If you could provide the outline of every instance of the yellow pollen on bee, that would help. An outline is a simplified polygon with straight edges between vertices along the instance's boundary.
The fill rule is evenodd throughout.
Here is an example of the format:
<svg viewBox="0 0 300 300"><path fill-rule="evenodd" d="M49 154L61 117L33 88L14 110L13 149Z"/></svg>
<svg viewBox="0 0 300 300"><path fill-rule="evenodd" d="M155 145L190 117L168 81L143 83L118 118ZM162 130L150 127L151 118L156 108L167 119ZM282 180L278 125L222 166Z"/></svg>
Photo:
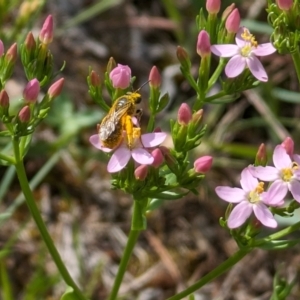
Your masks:
<svg viewBox="0 0 300 300"><path fill-rule="evenodd" d="M248 199L250 203L256 203L260 201L260 194L264 192L264 184L263 182L259 182L256 188L249 193L249 197Z"/></svg>

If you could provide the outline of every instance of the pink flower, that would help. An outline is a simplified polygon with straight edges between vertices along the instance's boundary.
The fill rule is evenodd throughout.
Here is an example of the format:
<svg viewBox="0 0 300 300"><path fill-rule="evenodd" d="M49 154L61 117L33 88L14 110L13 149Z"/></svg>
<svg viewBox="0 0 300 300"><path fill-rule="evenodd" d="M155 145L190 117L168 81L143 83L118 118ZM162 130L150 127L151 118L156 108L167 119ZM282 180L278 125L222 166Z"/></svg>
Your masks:
<svg viewBox="0 0 300 300"><path fill-rule="evenodd" d="M287 11L292 8L293 4L293 0L278 0L276 1L278 6L281 10Z"/></svg>
<svg viewBox="0 0 300 300"><path fill-rule="evenodd" d="M189 123L192 119L192 113L191 109L187 103L182 103L179 108L178 111L177 120L180 125L188 125Z"/></svg>
<svg viewBox="0 0 300 300"><path fill-rule="evenodd" d="M46 44L46 45L51 43L53 39L53 19L52 15L49 15L44 22L44 23L41 30L39 34L39 39L42 43Z"/></svg>
<svg viewBox="0 0 300 300"><path fill-rule="evenodd" d="M267 192L264 192L263 182L258 182L257 178L253 177L248 167L242 171L240 183L242 188L235 188L224 186L218 186L215 190L218 196L225 201L232 203L238 203L231 212L227 223L229 228L236 228L242 225L250 216L253 212L258 220L264 225L268 227L275 228L277 223L267 206L279 206L283 204L284 193L276 186L271 186Z"/></svg>
<svg viewBox="0 0 300 300"><path fill-rule="evenodd" d="M291 157L287 153L285 149L282 145L278 145L275 149L273 155L273 162L275 167L269 167L271 166L263 167L260 166L256 167L251 167L251 172L253 176L262 180L267 181L274 181L271 186L275 186L279 190L286 195L289 190L296 201L300 202L300 176L299 161L297 162L297 154L292 157L296 160L292 161Z"/></svg>
<svg viewBox="0 0 300 300"><path fill-rule="evenodd" d="M285 149L287 153L290 157L293 157L294 151L294 142L292 138L291 137L287 137L281 144Z"/></svg>
<svg viewBox="0 0 300 300"><path fill-rule="evenodd" d="M240 16L239 11L236 7L229 15L225 23L225 27L229 34L230 33L237 33L240 27Z"/></svg>
<svg viewBox="0 0 300 300"><path fill-rule="evenodd" d="M40 85L39 81L35 78L28 82L23 92L23 95L25 102L31 103L35 103L37 100L40 90Z"/></svg>
<svg viewBox="0 0 300 300"><path fill-rule="evenodd" d="M161 84L161 76L156 66L153 66L150 72L149 77L149 85L154 88L159 88Z"/></svg>
<svg viewBox="0 0 300 300"><path fill-rule="evenodd" d="M168 134L161 132L157 133L149 133L141 135L140 139L135 139L134 144L132 149L129 149L127 144L124 142L117 148L115 150L108 163L107 167L107 171L111 173L119 172L121 170L126 166L129 161L131 157L139 164L150 165L153 163L154 159L153 156L144 148L152 148L157 146L163 142ZM105 152L109 152L113 150L103 147L100 141L99 135L97 134L91 136L89 140L93 146Z"/></svg>
<svg viewBox="0 0 300 300"><path fill-rule="evenodd" d="M204 58L210 55L211 53L210 47L211 47L209 34L205 30L201 30L199 34L198 33L197 45L196 49L198 54L201 58Z"/></svg>
<svg viewBox="0 0 300 300"><path fill-rule="evenodd" d="M212 165L213 159L211 156L205 156L198 158L194 163L194 168L197 173L201 173L203 174L209 171L210 170Z"/></svg>
<svg viewBox="0 0 300 300"><path fill-rule="evenodd" d="M257 56L265 56L274 53L276 50L271 43L266 43L258 45L254 37L247 28L243 27L239 29L235 39L237 45L231 44L215 45L211 46L211 51L216 55L223 57L231 57L227 64L225 68L225 72L228 78L232 78L236 77L242 73L244 69L248 67L254 77L261 81L266 82L268 79L268 77L263 66Z"/></svg>
<svg viewBox="0 0 300 300"><path fill-rule="evenodd" d="M4 53L4 45L1 39L0 41L0 58Z"/></svg>
<svg viewBox="0 0 300 300"><path fill-rule="evenodd" d="M264 167L260 166L250 168L252 175L261 180L269 182L274 181L271 186L271 187L275 188L281 192L285 196L289 190L290 191L295 200L300 203L300 174L299 165L297 162L293 162L291 158L287 153L285 149L282 145L278 145L275 149L273 155L273 162L275 167L269 166ZM297 160L297 156L295 154L293 159Z"/></svg>
<svg viewBox="0 0 300 300"><path fill-rule="evenodd" d="M206 3L206 10L211 14L217 14L219 12L221 4L221 1L219 0L207 0Z"/></svg>
<svg viewBox="0 0 300 300"><path fill-rule="evenodd" d="M125 89L128 87L129 87L131 78L131 69L127 65L123 65L119 64L110 72L109 76L112 82L114 88L118 88Z"/></svg>

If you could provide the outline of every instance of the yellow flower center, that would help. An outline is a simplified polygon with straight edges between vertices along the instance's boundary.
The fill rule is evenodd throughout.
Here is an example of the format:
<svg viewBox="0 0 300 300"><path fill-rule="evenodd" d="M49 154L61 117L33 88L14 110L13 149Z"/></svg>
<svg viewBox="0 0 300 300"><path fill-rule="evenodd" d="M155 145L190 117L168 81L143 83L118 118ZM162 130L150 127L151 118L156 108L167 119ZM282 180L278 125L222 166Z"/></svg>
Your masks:
<svg viewBox="0 0 300 300"><path fill-rule="evenodd" d="M295 162L293 162L291 167L289 168L285 168L281 170L281 177L283 181L288 182L292 179L294 171L298 170L299 169L299 165Z"/></svg>
<svg viewBox="0 0 300 300"><path fill-rule="evenodd" d="M250 54L253 48L255 48L259 45L258 44L254 36L250 33L248 29L244 28L244 32L241 34L241 38L246 42L245 46L240 50L241 55L245 57L248 57Z"/></svg>
<svg viewBox="0 0 300 300"><path fill-rule="evenodd" d="M248 201L253 204L259 202L260 200L260 194L264 192L264 184L263 182L259 182L256 188L249 193Z"/></svg>

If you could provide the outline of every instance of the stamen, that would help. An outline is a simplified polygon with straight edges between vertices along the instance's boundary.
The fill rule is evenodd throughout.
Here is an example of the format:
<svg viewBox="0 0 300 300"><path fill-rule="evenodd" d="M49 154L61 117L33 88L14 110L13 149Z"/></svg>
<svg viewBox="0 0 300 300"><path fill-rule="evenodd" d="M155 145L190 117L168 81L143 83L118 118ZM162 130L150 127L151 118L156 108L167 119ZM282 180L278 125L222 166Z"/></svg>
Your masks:
<svg viewBox="0 0 300 300"><path fill-rule="evenodd" d="M293 169L291 168L285 168L281 170L282 176L281 176L283 180L284 181L289 182L293 176Z"/></svg>
<svg viewBox="0 0 300 300"><path fill-rule="evenodd" d="M249 195L248 199L250 203L256 203L260 201L260 194L264 192L264 182L259 182L257 186L254 190L249 193Z"/></svg>
<svg viewBox="0 0 300 300"><path fill-rule="evenodd" d="M242 38L246 41L250 42L251 47L255 47L255 49L258 45L258 44L254 36L254 35L251 34L248 29L244 28L244 31L241 35Z"/></svg>

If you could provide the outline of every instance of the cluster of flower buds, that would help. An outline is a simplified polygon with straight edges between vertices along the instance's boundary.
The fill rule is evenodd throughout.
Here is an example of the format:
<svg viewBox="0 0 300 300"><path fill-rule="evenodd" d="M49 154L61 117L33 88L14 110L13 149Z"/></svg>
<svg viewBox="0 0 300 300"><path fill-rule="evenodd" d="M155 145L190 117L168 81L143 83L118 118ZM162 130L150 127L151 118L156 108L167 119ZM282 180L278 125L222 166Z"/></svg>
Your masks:
<svg viewBox="0 0 300 300"><path fill-rule="evenodd" d="M13 44L5 53L2 41L0 41L0 68L1 72L0 81L0 120L6 125L6 129L0 134L20 137L30 135L39 123L46 117L51 105L53 99L61 93L64 82L63 78L59 79L50 86L42 99L38 99L40 94L40 90L42 86L51 80L52 74L52 59L45 58L42 63L40 59L41 49L51 42L53 37L53 21L51 15L46 20L39 36L40 43L37 47L34 37L31 33L28 34L25 42L21 47L21 54L22 62L27 63L24 67L27 78L30 78L23 91L23 98L20 102L21 105L16 109L10 111L10 99L5 87L6 82L11 76L13 72L15 63L17 59L17 43ZM47 58L51 54L48 50ZM40 76L33 76L40 74Z"/></svg>
<svg viewBox="0 0 300 300"><path fill-rule="evenodd" d="M299 28L300 30L300 5L299 1L287 0L278 0L276 1L268 1L268 6L267 10L268 14L268 20L271 25L274 29L271 36L271 40L278 51L278 52L283 54L288 53L292 53L298 50L298 46L300 39Z"/></svg>

